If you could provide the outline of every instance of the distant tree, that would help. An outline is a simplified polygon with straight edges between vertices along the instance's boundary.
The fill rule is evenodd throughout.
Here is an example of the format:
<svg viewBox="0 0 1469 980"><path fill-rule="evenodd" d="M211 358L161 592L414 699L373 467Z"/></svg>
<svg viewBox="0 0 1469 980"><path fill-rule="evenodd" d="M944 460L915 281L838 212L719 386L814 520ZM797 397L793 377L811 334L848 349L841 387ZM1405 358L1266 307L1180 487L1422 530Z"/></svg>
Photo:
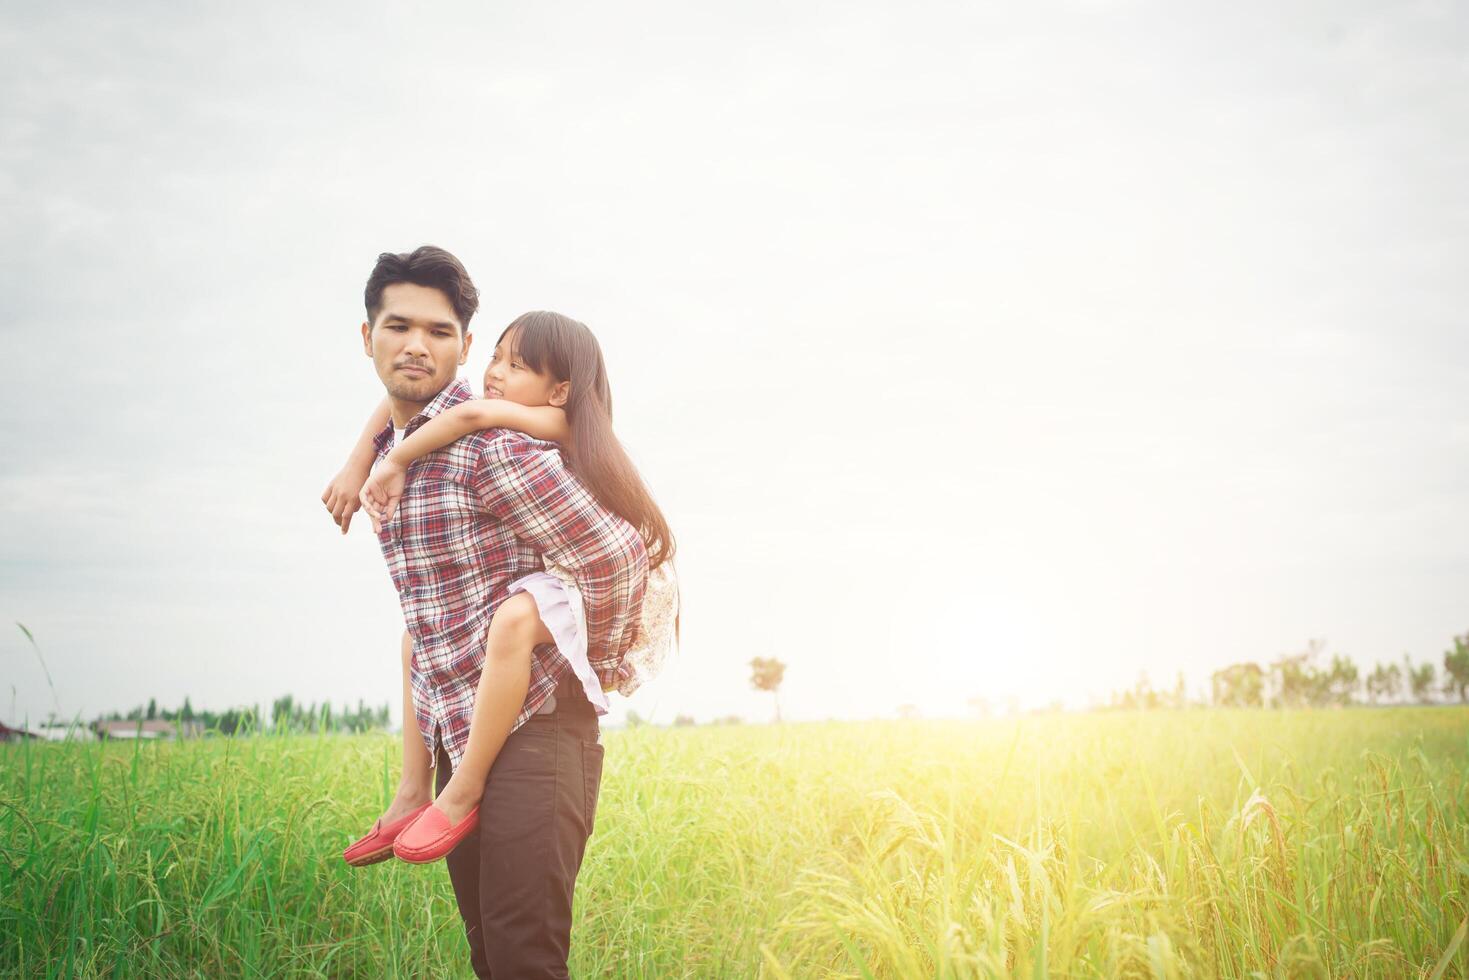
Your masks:
<svg viewBox="0 0 1469 980"><path fill-rule="evenodd" d="M897 710L898 717L903 720L914 720L920 717L920 711L916 705L908 703L899 706Z"/></svg>
<svg viewBox="0 0 1469 980"><path fill-rule="evenodd" d="M1212 699L1215 706L1240 707L1262 707L1265 682L1265 672L1257 663L1246 662L1232 665L1215 672L1211 677Z"/></svg>
<svg viewBox="0 0 1469 980"><path fill-rule="evenodd" d="M1175 684L1169 704L1170 708L1181 709L1188 707L1188 702L1185 675L1181 671L1177 673Z"/></svg>
<svg viewBox="0 0 1469 980"><path fill-rule="evenodd" d="M1380 700L1392 700L1396 698L1402 684L1402 672L1397 664L1382 664L1378 663L1366 679L1365 686L1368 702L1375 704Z"/></svg>
<svg viewBox="0 0 1469 980"><path fill-rule="evenodd" d="M740 715L731 714L714 719L710 724L719 725L739 725L743 723L743 719Z"/></svg>
<svg viewBox="0 0 1469 980"><path fill-rule="evenodd" d="M157 708L156 699L150 697L147 705L145 719L149 721L156 720L157 716Z"/></svg>
<svg viewBox="0 0 1469 980"><path fill-rule="evenodd" d="M1269 674L1272 705L1278 707L1298 707L1310 704L1318 697L1317 671L1314 662L1324 647L1324 641L1311 639L1304 653L1283 655L1270 665Z"/></svg>
<svg viewBox="0 0 1469 980"><path fill-rule="evenodd" d="M1431 700L1435 677L1435 668L1433 664L1426 662L1415 668L1411 664L1405 656L1404 660L1407 683L1413 700L1418 703L1426 703Z"/></svg>
<svg viewBox="0 0 1469 980"><path fill-rule="evenodd" d="M1144 670L1139 675L1131 692L1125 692L1123 696L1124 707L1142 710L1155 710L1162 705L1164 698L1161 693L1152 688L1150 680L1147 674Z"/></svg>
<svg viewBox="0 0 1469 980"><path fill-rule="evenodd" d="M639 727L647 723L636 710L628 710L626 717L626 727L631 728Z"/></svg>
<svg viewBox="0 0 1469 980"><path fill-rule="evenodd" d="M968 708L981 718L986 718L990 717L992 707L990 703L986 698L977 695L970 697L967 701Z"/></svg>
<svg viewBox="0 0 1469 980"><path fill-rule="evenodd" d="M1449 693L1457 692L1460 701L1469 701L1469 631L1462 636L1453 637L1454 649L1444 653L1445 691Z"/></svg>
<svg viewBox="0 0 1469 980"><path fill-rule="evenodd" d="M277 731L290 731L293 727L295 711L294 698L288 694L280 697L272 702L271 721L272 728Z"/></svg>
<svg viewBox="0 0 1469 980"><path fill-rule="evenodd" d="M1330 671L1325 674L1325 702L1344 706L1351 703L1360 685L1358 668L1350 659L1342 656L1333 656Z"/></svg>
<svg viewBox="0 0 1469 980"><path fill-rule="evenodd" d="M1296 707L1305 703L1307 698L1306 667L1304 654L1282 655L1269 666L1269 702L1272 707Z"/></svg>
<svg viewBox="0 0 1469 980"><path fill-rule="evenodd" d="M194 709L192 708L190 699L187 695L185 701L179 713L179 719L185 722L189 722L195 719Z"/></svg>
<svg viewBox="0 0 1469 980"><path fill-rule="evenodd" d="M755 689L772 693L775 706L775 719L778 724L781 720L781 714L778 690L783 680L786 664L775 658L756 657L749 662L752 671L751 684Z"/></svg>
<svg viewBox="0 0 1469 980"><path fill-rule="evenodd" d="M672 723L674 727L690 727L695 725L696 721L691 715L683 714L678 714Z"/></svg>

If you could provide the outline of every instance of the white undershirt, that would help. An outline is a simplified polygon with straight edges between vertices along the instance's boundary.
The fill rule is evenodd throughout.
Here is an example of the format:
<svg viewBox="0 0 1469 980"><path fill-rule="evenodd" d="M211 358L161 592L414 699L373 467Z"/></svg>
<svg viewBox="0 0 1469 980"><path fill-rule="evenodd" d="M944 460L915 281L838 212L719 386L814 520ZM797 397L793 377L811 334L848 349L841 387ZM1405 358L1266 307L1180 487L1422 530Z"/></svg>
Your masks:
<svg viewBox="0 0 1469 980"><path fill-rule="evenodd" d="M394 437L393 442L390 449L402 443L405 437L406 428L395 428L393 429ZM381 457L373 460L372 469L374 472L381 461Z"/></svg>

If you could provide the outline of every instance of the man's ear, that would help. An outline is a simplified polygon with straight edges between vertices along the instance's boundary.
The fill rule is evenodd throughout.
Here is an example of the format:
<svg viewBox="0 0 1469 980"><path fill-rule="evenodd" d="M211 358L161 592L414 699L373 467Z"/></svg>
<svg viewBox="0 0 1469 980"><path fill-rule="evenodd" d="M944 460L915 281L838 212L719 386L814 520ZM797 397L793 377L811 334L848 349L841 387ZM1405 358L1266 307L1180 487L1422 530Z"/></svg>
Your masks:
<svg viewBox="0 0 1469 980"><path fill-rule="evenodd" d="M461 354L458 363L461 366L465 364L469 353L473 338L473 334L465 331Z"/></svg>
<svg viewBox="0 0 1469 980"><path fill-rule="evenodd" d="M361 324L361 330L363 339L364 351L369 357L373 356L371 341L371 324L365 321Z"/></svg>
<svg viewBox="0 0 1469 980"><path fill-rule="evenodd" d="M568 380L557 383L553 388L548 399L550 405L564 408L569 397L570 384Z"/></svg>

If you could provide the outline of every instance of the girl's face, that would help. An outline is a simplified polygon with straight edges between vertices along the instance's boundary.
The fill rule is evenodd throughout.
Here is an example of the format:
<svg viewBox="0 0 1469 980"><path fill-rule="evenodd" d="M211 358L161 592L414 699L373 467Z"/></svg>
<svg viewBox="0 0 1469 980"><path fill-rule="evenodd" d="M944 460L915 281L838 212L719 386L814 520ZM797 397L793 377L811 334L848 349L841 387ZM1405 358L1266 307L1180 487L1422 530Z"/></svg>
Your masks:
<svg viewBox="0 0 1469 980"><path fill-rule="evenodd" d="M484 397L489 398L504 398L512 402L528 406L554 405L564 407L569 389L569 382L559 382L547 373L535 371L519 359L515 344L517 331L510 331L504 335L494 350L484 376Z"/></svg>

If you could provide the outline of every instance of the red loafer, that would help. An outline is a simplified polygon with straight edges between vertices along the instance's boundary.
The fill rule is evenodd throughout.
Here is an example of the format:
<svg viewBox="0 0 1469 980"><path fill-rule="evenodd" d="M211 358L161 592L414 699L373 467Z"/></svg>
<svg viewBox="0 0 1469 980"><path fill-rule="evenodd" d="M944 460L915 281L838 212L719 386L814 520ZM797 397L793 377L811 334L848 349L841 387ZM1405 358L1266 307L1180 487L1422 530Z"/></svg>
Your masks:
<svg viewBox="0 0 1469 980"><path fill-rule="evenodd" d="M342 854L347 864L359 867L373 864L392 858L394 842L406 828L432 804L427 803L415 809L407 815L384 826L381 817L375 822L370 832L353 843Z"/></svg>
<svg viewBox="0 0 1469 980"><path fill-rule="evenodd" d="M409 826L399 833L393 844L393 852L399 859L411 863L428 863L444 857L478 826L479 806L475 806L465 817L455 824L451 825L447 816L435 806L429 805Z"/></svg>

